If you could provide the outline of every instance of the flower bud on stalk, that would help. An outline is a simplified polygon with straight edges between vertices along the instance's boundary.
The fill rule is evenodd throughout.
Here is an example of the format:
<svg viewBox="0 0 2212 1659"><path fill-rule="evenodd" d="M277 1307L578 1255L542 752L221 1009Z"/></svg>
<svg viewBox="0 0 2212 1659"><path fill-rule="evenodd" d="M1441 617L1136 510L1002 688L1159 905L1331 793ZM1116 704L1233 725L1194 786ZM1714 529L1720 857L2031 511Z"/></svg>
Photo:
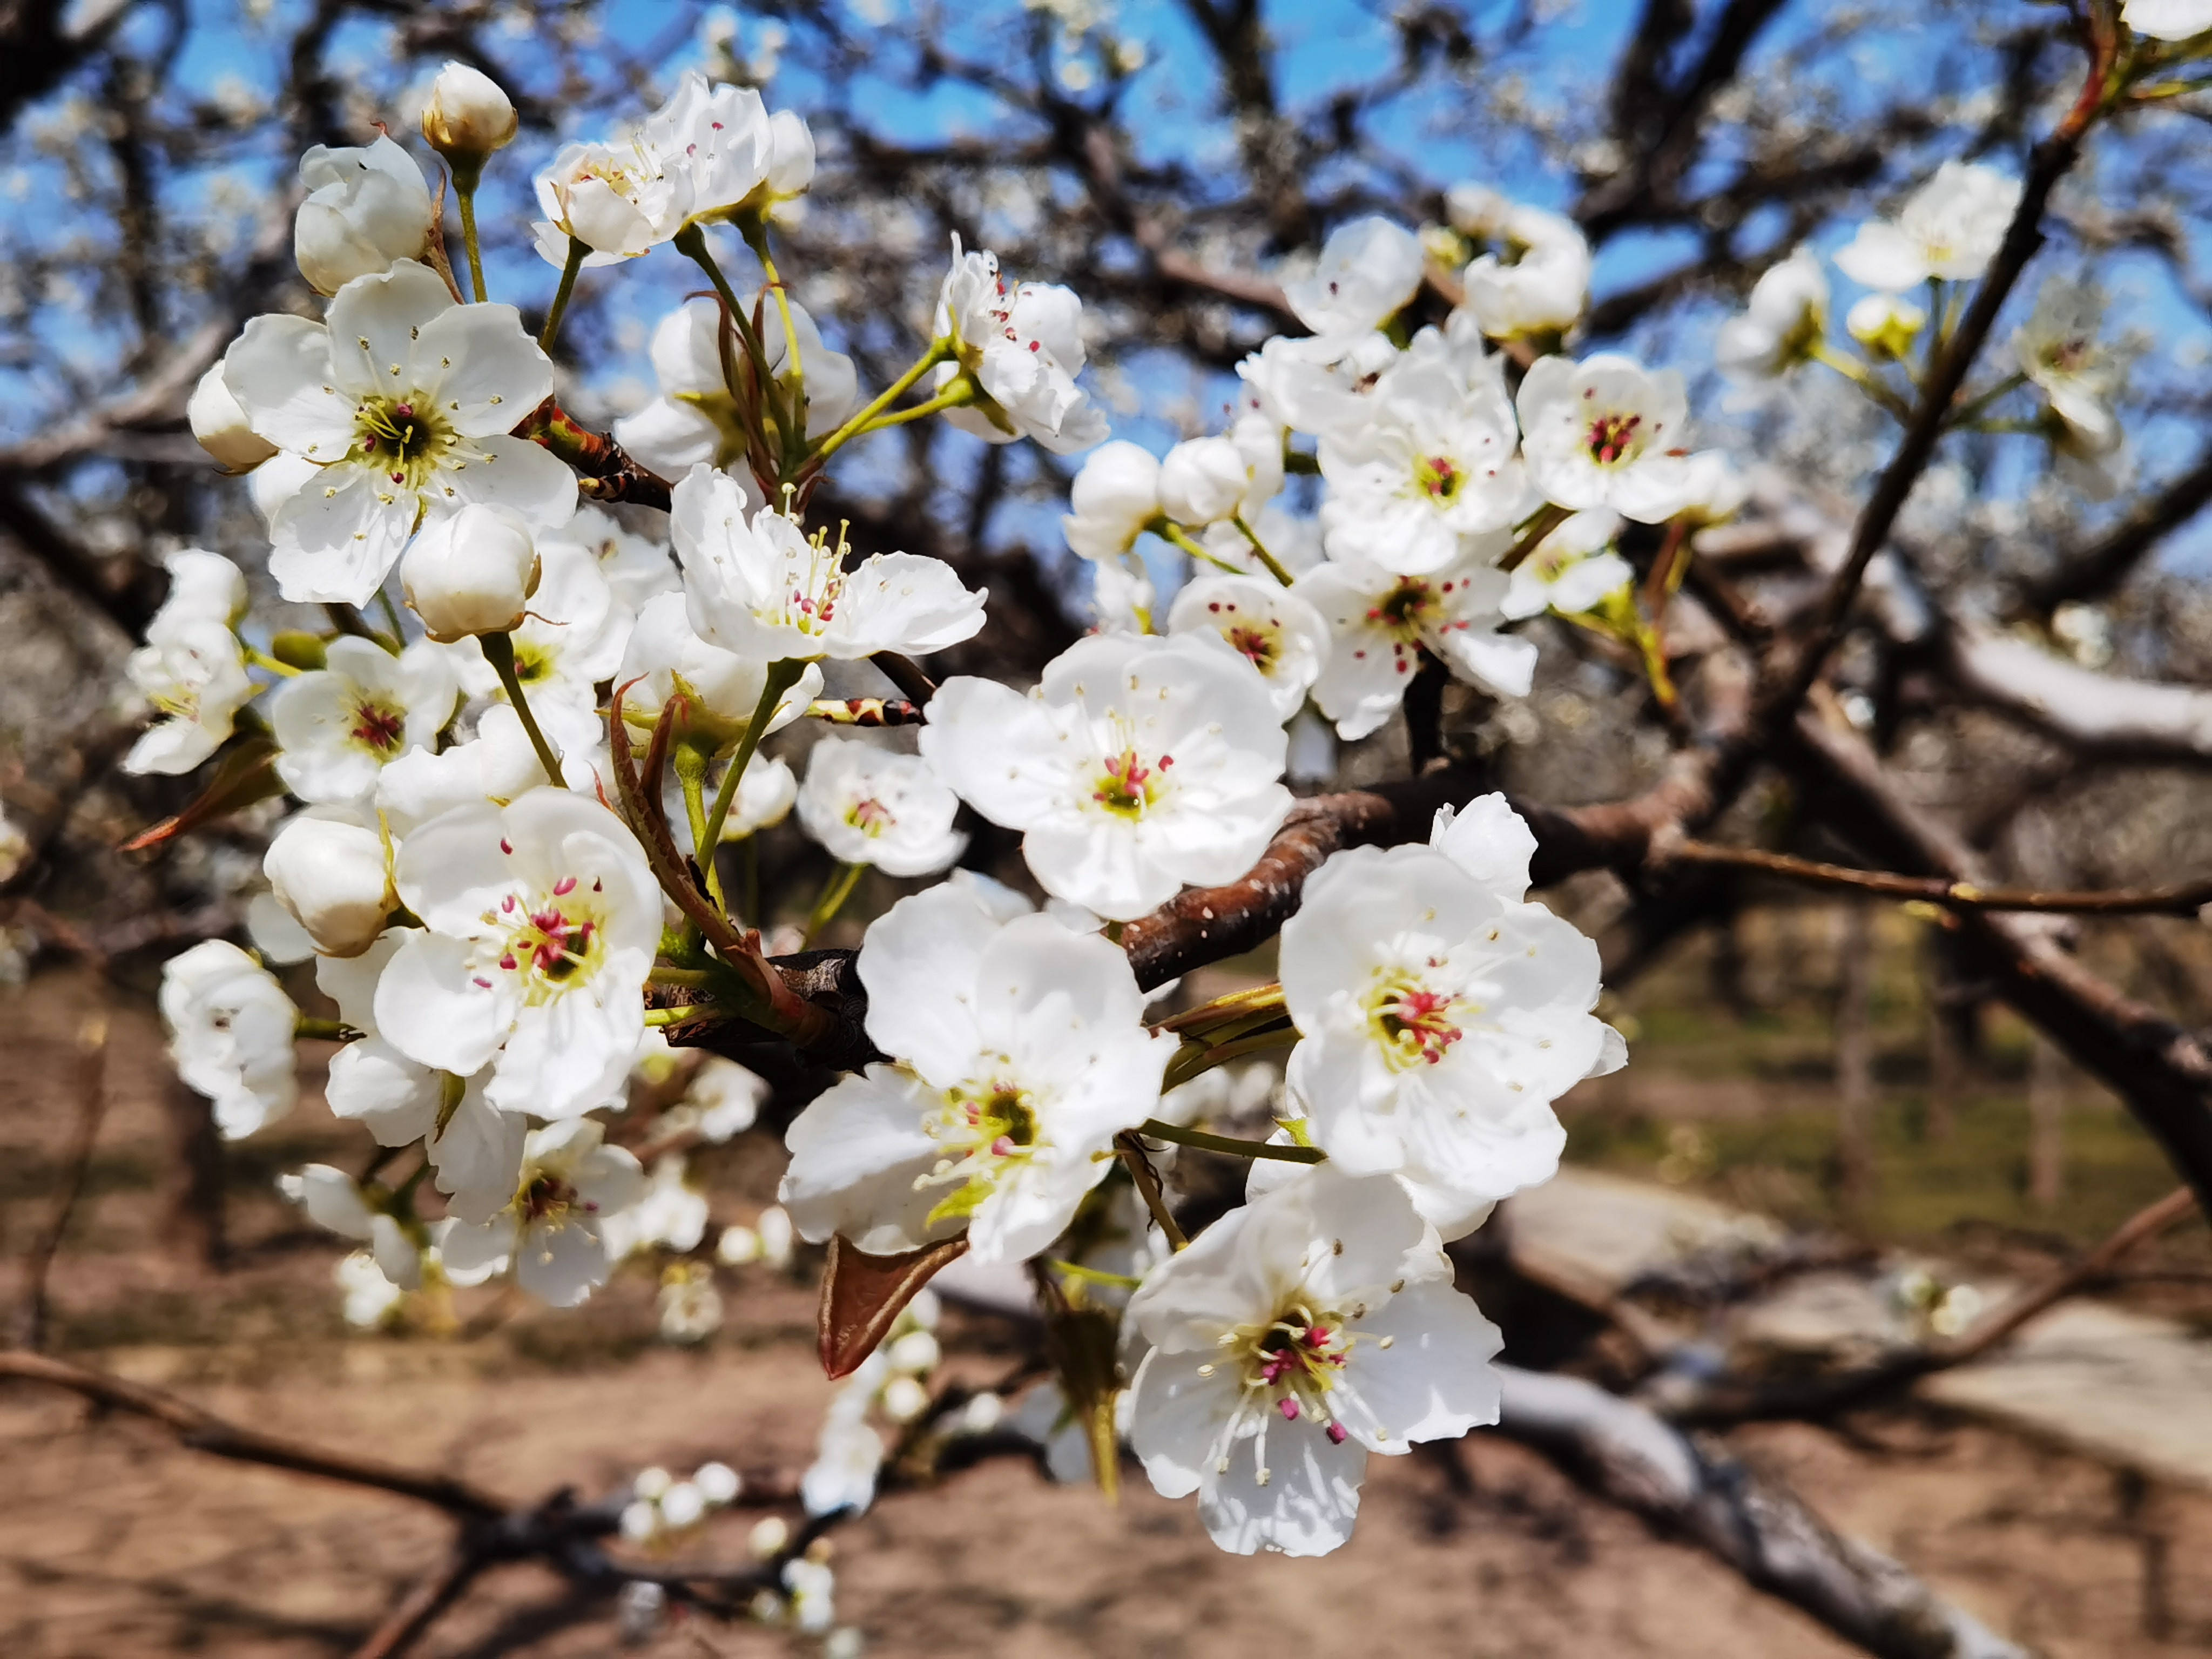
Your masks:
<svg viewBox="0 0 2212 1659"><path fill-rule="evenodd" d="M223 365L218 362L202 376L187 403L186 415L195 440L232 475L247 472L278 453L277 448L252 430L244 410L223 379Z"/></svg>
<svg viewBox="0 0 2212 1659"><path fill-rule="evenodd" d="M1162 509L1170 519L1186 526L1206 526L1235 514L1250 481L1242 453L1229 438L1212 435L1176 444L1162 462L1159 474L1159 493Z"/></svg>
<svg viewBox="0 0 2212 1659"><path fill-rule="evenodd" d="M264 856L264 869L276 898L309 934L319 953L343 957L360 955L373 945L383 929L392 898L384 839L375 830L339 818L301 815L280 829Z"/></svg>
<svg viewBox="0 0 2212 1659"><path fill-rule="evenodd" d="M435 78L420 120L424 138L448 161L459 190L473 190L489 156L512 141L519 125L514 105L495 82L471 66L449 60Z"/></svg>
<svg viewBox="0 0 2212 1659"><path fill-rule="evenodd" d="M520 623L539 576L539 561L526 525L518 514L502 507L472 503L426 527L410 547L400 567L405 598L433 639L449 645L465 636L509 631Z"/></svg>

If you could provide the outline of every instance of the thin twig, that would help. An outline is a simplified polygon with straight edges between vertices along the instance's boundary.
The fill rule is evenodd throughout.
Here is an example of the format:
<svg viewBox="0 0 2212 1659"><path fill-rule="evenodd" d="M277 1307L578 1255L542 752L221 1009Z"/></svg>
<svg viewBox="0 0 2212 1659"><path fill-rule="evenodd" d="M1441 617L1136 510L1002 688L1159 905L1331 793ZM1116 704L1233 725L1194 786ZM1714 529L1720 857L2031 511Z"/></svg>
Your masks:
<svg viewBox="0 0 2212 1659"><path fill-rule="evenodd" d="M1668 861L1753 870L1796 881L1963 908L2070 914L2195 915L2212 900L2212 878L2166 888L2099 891L1981 887L1971 883L1887 872L1863 870L1766 851L1685 839L1665 850Z"/></svg>
<svg viewBox="0 0 2212 1659"><path fill-rule="evenodd" d="M487 1564L481 1553L465 1544L457 1544L442 1565L407 1595L354 1652L350 1659L396 1659L424 1632L437 1616L453 1603Z"/></svg>
<svg viewBox="0 0 2212 1659"><path fill-rule="evenodd" d="M1115 1137L1115 1144L1148 1209L1175 1250L1187 1248L1189 1239L1176 1222L1164 1200L1161 1182L1143 1147L1133 1132L1124 1132Z"/></svg>

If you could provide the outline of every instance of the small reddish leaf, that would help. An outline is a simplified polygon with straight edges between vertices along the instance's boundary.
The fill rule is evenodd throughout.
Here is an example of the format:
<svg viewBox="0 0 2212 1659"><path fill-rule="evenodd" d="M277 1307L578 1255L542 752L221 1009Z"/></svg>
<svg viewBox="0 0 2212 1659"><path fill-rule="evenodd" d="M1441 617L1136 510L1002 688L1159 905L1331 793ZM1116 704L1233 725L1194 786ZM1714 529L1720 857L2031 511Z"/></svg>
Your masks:
<svg viewBox="0 0 2212 1659"><path fill-rule="evenodd" d="M204 824L285 792L284 786L273 769L279 750L274 740L264 735L252 735L243 738L225 752L207 787L198 798L179 813L152 826L122 843L119 851L135 852L159 846Z"/></svg>
<svg viewBox="0 0 2212 1659"><path fill-rule="evenodd" d="M862 1252L842 1235L833 1236L830 1243L819 1314L819 1353L826 1375L833 1380L850 1375L874 1352L906 1304L938 1271L968 1250L968 1237L965 1234L896 1255L876 1256Z"/></svg>

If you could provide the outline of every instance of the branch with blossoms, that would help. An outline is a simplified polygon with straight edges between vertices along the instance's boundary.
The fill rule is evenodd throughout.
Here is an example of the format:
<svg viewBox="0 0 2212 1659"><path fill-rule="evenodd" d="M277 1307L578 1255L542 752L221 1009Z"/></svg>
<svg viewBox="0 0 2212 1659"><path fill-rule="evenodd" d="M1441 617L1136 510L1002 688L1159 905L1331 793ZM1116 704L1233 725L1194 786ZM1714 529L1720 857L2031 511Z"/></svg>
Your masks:
<svg viewBox="0 0 2212 1659"><path fill-rule="evenodd" d="M1628 1059L1603 1021L1597 945L1528 892L1577 871L1608 869L1644 890L1722 864L1938 903L2070 1048L2099 1050L2200 1190L2212 1191L2201 1052L2176 1039L2144 1058L2144 1024L2005 910L2181 908L2197 890L2104 896L1995 890L1902 816L1883 780L1809 712L1911 489L1949 436L2027 421L2064 473L2109 456L2099 349L2075 296L2050 289L2016 342L2019 373L1972 382L2003 305L2040 244L2045 204L2097 123L2171 63L2097 11L2082 97L2018 181L1956 161L1838 257L1878 297L1830 344L1824 270L1802 250L1764 277L1721 343L1733 375L1838 371L1903 433L1828 581L1787 629L1725 605L1735 678L1686 672L1679 595L1726 593L1696 549L1747 497L1727 456L1693 449L1686 382L1620 354L1570 355L1588 304L1591 251L1574 222L1469 185L1425 237L1378 215L1338 226L1310 271L1206 284L1297 320L1245 357L1224 427L1153 454L1111 430L1085 386L1082 303L1065 287L1012 281L956 235L921 349L873 396L795 296L788 216L815 176L805 124L696 72L635 128L563 149L537 180L536 245L558 283L537 337L489 291L475 199L516 118L489 79L449 66L422 125L449 171L463 257L450 257L441 197L398 139L304 157L295 252L325 314L254 317L193 395L194 434L252 490L283 598L328 608L329 631L256 634L234 563L190 550L129 673L159 711L125 769L210 777L166 836L283 793L299 804L270 839L256 953L210 939L169 963L161 994L179 1070L235 1138L292 1104L299 1036L336 1040L326 1097L383 1149L368 1176L302 1171L294 1195L358 1244L349 1285L368 1308L498 1279L555 1307L585 1300L632 1250L702 1237L678 1162L644 1165L615 1133L634 1073L717 1048L721 1089L764 1051L816 1075L787 1132L779 1224L824 1250L822 1353L845 1384L809 1480L865 1504L887 1456L869 1413L910 1422L928 1281L954 1261L1029 1276L1070 1454L1110 1490L1125 1440L1158 1492L1189 1498L1223 1549L1322 1554L1350 1536L1369 1460L1498 1423L1512 1392L1498 1331L1457 1288L1446 1249L1559 1165L1561 1096ZM979 635L990 599L939 558L853 548L814 508L830 470L863 465L871 437L939 419L983 443L1081 454L1063 532L1091 574L1095 630L1049 661L1033 689L921 665ZM1673 746L1663 776L1641 796L1569 810L1504 796L1444 750L1446 684L1509 706L1530 695L1544 617L1624 665ZM676 257L707 284L654 330L655 398L599 434L555 402L553 353L578 292ZM1844 830L1899 856L1862 871L1702 838L1766 764L1846 800ZM1282 1054L1285 1092L1264 1134L1225 1133L1184 1086L1258 1054ZM1413 775L1297 800L1285 779L1401 725ZM757 836L789 813L834 866L817 895L763 890ZM1278 981L1163 1013L1166 981L1273 941ZM1187 1150L1244 1161L1243 1200L1200 1227L1176 1178ZM856 953L811 951L870 871L923 885L869 921ZM912 750L823 734L799 779L770 742L805 722L917 728ZM1015 836L1032 894L968 868L963 811ZM337 1018L304 1019L265 961L307 961ZM690 1262L663 1283L671 1329L708 1319ZM1132 209L1133 233L1165 278L1194 279ZM2002 1651L1942 1620L1945 1640L1877 1651ZM664 511L666 544L611 514Z"/></svg>

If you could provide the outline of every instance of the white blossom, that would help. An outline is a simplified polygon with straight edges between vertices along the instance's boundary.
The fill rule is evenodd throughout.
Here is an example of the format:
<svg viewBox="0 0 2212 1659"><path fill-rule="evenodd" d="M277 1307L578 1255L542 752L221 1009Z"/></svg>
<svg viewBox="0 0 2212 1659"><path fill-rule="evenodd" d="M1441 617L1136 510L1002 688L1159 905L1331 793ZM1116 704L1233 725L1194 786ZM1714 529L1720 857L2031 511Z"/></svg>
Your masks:
<svg viewBox="0 0 2212 1659"><path fill-rule="evenodd" d="M1498 1418L1500 1381L1490 1364L1501 1335L1453 1285L1453 1265L1395 1182L1348 1176L1327 1164L1232 1212L1152 1273L1130 1301L1125 1324L1151 1346L1133 1382L1130 1439L1155 1489L1170 1498L1198 1493L1200 1518L1218 1546L1234 1553L1325 1554L1349 1539L1370 1452L1401 1455L1415 1442L1456 1437Z"/></svg>
<svg viewBox="0 0 2212 1659"><path fill-rule="evenodd" d="M1845 314L1846 332L1878 358L1905 359L1928 318L1923 307L1898 295L1878 291L1860 297Z"/></svg>
<svg viewBox="0 0 2212 1659"><path fill-rule="evenodd" d="M1376 330L1411 301L1419 287L1425 261L1419 241L1412 233L1381 216L1369 216L1340 226L1329 235L1312 274L1284 283L1285 296L1295 313L1316 336L1329 338L1364 335Z"/></svg>
<svg viewBox="0 0 2212 1659"><path fill-rule="evenodd" d="M400 568L406 605L416 612L432 640L452 645L484 633L506 633L521 624L539 583L543 565L526 520L508 507L472 502L428 526L407 550Z"/></svg>
<svg viewBox="0 0 2212 1659"><path fill-rule="evenodd" d="M811 538L795 520L764 507L746 521L744 491L729 477L700 465L676 485L671 530L690 597L692 623L703 638L732 652L762 661L859 658L883 651L925 655L970 637L982 627L985 592L970 592L945 562L902 552L872 555L851 570L843 569L844 544L830 544L821 532Z"/></svg>
<svg viewBox="0 0 2212 1659"><path fill-rule="evenodd" d="M277 448L253 431L245 411L223 380L222 366L219 362L203 374L186 404L186 417L195 440L231 475L247 473L278 453Z"/></svg>
<svg viewBox="0 0 2212 1659"><path fill-rule="evenodd" d="M289 819L271 838L262 866L276 898L311 937L319 953L341 957L359 956L377 941L394 899L389 876L389 856L385 836L358 813L342 807L311 807Z"/></svg>
<svg viewBox="0 0 2212 1659"><path fill-rule="evenodd" d="M1679 509L1684 483L1681 455L1686 436L1686 398L1681 374L1674 370L1650 371L1624 356L1601 353L1577 363L1557 356L1540 359L1528 370L1517 396L1524 459L1533 483L1551 501L1576 511L1607 507L1642 522L1660 523Z"/></svg>
<svg viewBox="0 0 2212 1659"><path fill-rule="evenodd" d="M404 1300L404 1291L385 1276L374 1253L356 1250L340 1260L332 1275L342 1293L342 1315L347 1323L357 1328L372 1329L384 1324Z"/></svg>
<svg viewBox="0 0 2212 1659"><path fill-rule="evenodd" d="M2160 40L2185 40L2212 30L2212 0L2122 0L2121 20L2136 34Z"/></svg>
<svg viewBox="0 0 2212 1659"><path fill-rule="evenodd" d="M1036 1253L1066 1225L1084 1196L1108 1171L1113 1135L1149 1115L1173 1042L1144 1027L1144 998L1124 953L1098 935L1074 933L1042 915L997 918L962 884L944 884L899 902L868 927L857 969L868 994L867 1034L896 1060L844 1079L802 1111L787 1134L792 1159L779 1194L801 1236L817 1243L840 1232L869 1254L893 1254L967 1229L972 1252L981 1261L1018 1260Z"/></svg>
<svg viewBox="0 0 2212 1659"><path fill-rule="evenodd" d="M655 1159L638 1197L628 1206L606 1218L602 1227L610 1255L617 1260L647 1248L658 1246L679 1255L696 1249L703 1237L709 1212L707 1197L690 1184L685 1159L681 1152L666 1152Z"/></svg>
<svg viewBox="0 0 2212 1659"><path fill-rule="evenodd" d="M1188 527L1201 527L1239 513L1250 480L1244 456L1232 440L1223 435L1187 440L1174 446L1160 463L1158 477L1160 510L1170 519Z"/></svg>
<svg viewBox="0 0 2212 1659"><path fill-rule="evenodd" d="M324 668L292 678L276 689L268 710L270 727L281 748L275 767L290 793L310 803L337 804L360 801L374 793L383 768L398 757L431 744L452 714L459 691L450 665L436 647L418 641L396 657L373 641L342 635L326 645Z"/></svg>
<svg viewBox="0 0 2212 1659"><path fill-rule="evenodd" d="M1086 456L1070 488L1070 513L1060 520L1069 548L1083 557L1096 561L1111 560L1129 550L1148 524L1161 513L1161 462L1139 446L1122 439L1104 443Z"/></svg>
<svg viewBox="0 0 2212 1659"><path fill-rule="evenodd" d="M1716 337L1716 360L1723 374L1738 381L1756 381L1777 376L1808 358L1825 340L1830 285L1820 260L1809 246L1801 245L1787 258L1769 267L1753 287L1744 313L1722 323Z"/></svg>
<svg viewBox="0 0 2212 1659"><path fill-rule="evenodd" d="M519 127L519 115L511 100L494 80L472 66L448 59L434 81L419 123L426 140L460 171L480 169L486 158L512 141Z"/></svg>
<svg viewBox="0 0 2212 1659"><path fill-rule="evenodd" d="M2069 428L2077 448L2100 454L2118 447L2118 422L2112 404L2124 386L2125 357L2099 337L2104 310L2104 295L2094 283L2054 276L2045 282L2031 315L2014 337L2015 355L2021 370L2048 401L2052 412Z"/></svg>
<svg viewBox="0 0 2212 1659"><path fill-rule="evenodd" d="M997 682L957 676L939 688L920 738L921 751L948 784L992 822L1024 831L1024 858L1046 890L1111 920L1135 919L1187 884L1210 885L1233 879L1250 866L1287 813L1291 798L1279 782L1286 745L1270 689L1251 665L1188 634L1165 639L1099 635L1079 641L1047 666L1041 685L1027 697Z"/></svg>
<svg viewBox="0 0 2212 1659"><path fill-rule="evenodd" d="M208 621L176 623L129 655L125 672L135 689L152 703L160 718L137 738L121 764L127 773L173 775L189 772L213 755L231 733L236 712L253 696L256 689L247 676L239 643L227 625Z"/></svg>
<svg viewBox="0 0 2212 1659"><path fill-rule="evenodd" d="M1280 969L1286 1006L1303 1038L1291 1056L1286 1082L1307 1109L1314 1139L1347 1174L1401 1173L1476 1206L1551 1176L1565 1139L1550 1104L1607 1054L1607 1029L1590 1013L1600 988L1595 945L1542 906L1523 901L1534 838L1500 797L1486 797L1456 817L1441 813L1431 846L1352 849L1334 855L1308 881L1299 910L1283 928Z"/></svg>
<svg viewBox="0 0 2212 1659"><path fill-rule="evenodd" d="M488 802L453 811L408 834L395 860L394 885L425 929L409 935L380 977L375 997L376 1025L397 1049L418 1063L465 1076L492 1065L487 1097L495 1108L549 1118L568 1117L602 1103L622 1086L643 1030L642 985L659 943L663 898L633 835L607 808L575 793L540 787L501 807Z"/></svg>
<svg viewBox="0 0 2212 1659"><path fill-rule="evenodd" d="M422 1282L421 1251L392 1215L372 1207L351 1176L330 1165L312 1164L278 1177L277 1188L288 1200L300 1205L311 1220L339 1236L369 1244L373 1258L384 1278L401 1291L417 1289Z"/></svg>
<svg viewBox="0 0 2212 1659"><path fill-rule="evenodd" d="M171 958L164 964L158 1000L172 1059L183 1081L212 1102L216 1125L226 1139L240 1139L290 1110L299 1094L293 1045L298 1011L272 975L246 952L223 940L210 939Z"/></svg>
<svg viewBox="0 0 2212 1659"><path fill-rule="evenodd" d="M1321 515L1329 556L1418 574L1437 571L1455 562L1474 536L1509 526L1525 511L1528 482L1516 454L1516 416L1493 358L1471 376L1464 375L1440 352L1407 353L1380 376L1366 402L1366 420L1322 435L1319 462L1330 489Z"/></svg>
<svg viewBox="0 0 2212 1659"><path fill-rule="evenodd" d="M1510 258L1486 252L1472 260L1462 276L1465 306L1485 336L1502 340L1566 331L1578 320L1587 302L1593 258L1579 227L1563 216L1527 204L1508 204L1492 234L1505 244Z"/></svg>
<svg viewBox="0 0 2212 1659"><path fill-rule="evenodd" d="M633 727L649 732L670 697L681 691L687 700L677 734L702 733L715 747L738 741L750 726L766 687L767 659L727 651L701 638L691 624L689 600L679 592L655 596L638 612L616 681L623 690L623 714ZM763 736L774 733L802 717L823 688L819 666L810 665L775 706ZM756 754L756 763L766 767L768 760Z"/></svg>
<svg viewBox="0 0 2212 1659"><path fill-rule="evenodd" d="M967 844L967 836L952 826L960 802L923 758L886 750L864 740L823 737L809 751L806 777L796 800L800 820L809 834L842 863L871 865L894 877L915 877L940 872L955 861Z"/></svg>
<svg viewBox="0 0 2212 1659"><path fill-rule="evenodd" d="M605 1237L607 1220L640 1199L646 1182L635 1158L624 1149L603 1145L603 1126L594 1118L573 1118L531 1131L525 1145L520 1184L505 1206L479 1223L464 1219L444 1231L439 1243L442 1257L462 1271L478 1270L503 1260L512 1264L517 1281L526 1292L557 1308L576 1305L608 1277L613 1263Z"/></svg>
<svg viewBox="0 0 2212 1659"><path fill-rule="evenodd" d="M1201 576L1183 586L1169 612L1169 632L1217 638L1250 662L1266 683L1279 720L1294 715L1322 672L1330 648L1328 623L1310 603L1269 578L1225 574Z"/></svg>
<svg viewBox="0 0 2212 1659"><path fill-rule="evenodd" d="M1473 550L1443 569L1419 575L1331 561L1300 576L1292 591L1312 605L1329 626L1330 643L1327 661L1313 688L1313 698L1346 741L1375 732L1398 708L1424 649L1456 675L1504 696L1525 696L1531 684L1537 653L1532 641L1497 632L1510 580L1494 563L1510 542L1504 532L1475 541Z"/></svg>
<svg viewBox="0 0 2212 1659"><path fill-rule="evenodd" d="M159 642L188 624L210 623L230 629L246 615L250 599L244 574L231 560L203 549L189 548L169 553L162 562L170 582L163 600L146 629L148 640Z"/></svg>
<svg viewBox="0 0 2212 1659"><path fill-rule="evenodd" d="M1912 289L1931 279L1971 281L1981 276L2001 245L2020 200L2021 181L1986 165L1951 160L1906 200L1894 221L1875 220L1862 225L1851 241L1835 254L1836 264L1850 278L1866 287L1894 293Z"/></svg>
<svg viewBox="0 0 2212 1659"><path fill-rule="evenodd" d="M384 274L398 261L421 259L436 222L433 199L417 165L395 141L385 135L366 148L312 147L299 163L299 181L308 192L295 216L295 255L301 274L319 294L333 295L356 277Z"/></svg>
<svg viewBox="0 0 2212 1659"><path fill-rule="evenodd" d="M934 325L935 337L950 343L955 356L936 369L935 382L939 391L963 373L972 376L982 396L977 403L945 411L953 424L991 443L1007 443L1027 436L1054 453L1071 453L1090 447L1107 437L1107 421L1074 380L1087 359L1080 326L1081 301L1063 286L1023 282L1009 289L994 254L982 251L966 252L957 233L952 239L952 264L941 288Z"/></svg>
<svg viewBox="0 0 2212 1659"><path fill-rule="evenodd" d="M442 279L423 264L401 259L386 274L356 278L331 301L327 325L280 313L255 317L225 356L225 381L259 436L318 470L273 512L270 568L288 600L365 603L375 593L421 520L473 502L510 507L538 530L556 527L574 510L575 476L546 450L508 434L551 390L551 366L509 305L455 305Z"/></svg>
<svg viewBox="0 0 2212 1659"><path fill-rule="evenodd" d="M1539 615L1547 609L1566 615L1589 610L1613 592L1634 579L1634 568L1613 549L1620 525L1620 515L1607 509L1574 514L1546 536L1512 573L1499 608L1509 618Z"/></svg>

